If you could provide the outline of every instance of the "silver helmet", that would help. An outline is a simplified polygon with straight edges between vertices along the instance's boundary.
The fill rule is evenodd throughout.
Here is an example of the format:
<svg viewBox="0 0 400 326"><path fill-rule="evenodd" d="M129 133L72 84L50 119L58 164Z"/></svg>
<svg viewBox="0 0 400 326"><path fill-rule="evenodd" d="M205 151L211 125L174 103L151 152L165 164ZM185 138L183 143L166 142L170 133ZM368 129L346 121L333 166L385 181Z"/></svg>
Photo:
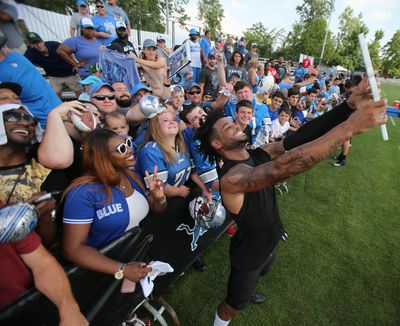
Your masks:
<svg viewBox="0 0 400 326"><path fill-rule="evenodd" d="M158 114L164 111L165 109L160 103L159 98L153 95L147 95L143 97L142 97L139 103L139 109L142 114L147 118L150 119L154 117Z"/></svg>
<svg viewBox="0 0 400 326"><path fill-rule="evenodd" d="M225 221L226 213L225 209L221 203L214 199L209 202L203 196L199 196L191 201L189 205L190 214L195 221L196 224L201 227L206 229L213 228L217 228L221 226Z"/></svg>
<svg viewBox="0 0 400 326"><path fill-rule="evenodd" d="M11 242L19 241L29 234L36 226L39 218L39 213L35 207L35 206L25 203L18 203L18 204L7 206L0 210L0 243Z"/></svg>

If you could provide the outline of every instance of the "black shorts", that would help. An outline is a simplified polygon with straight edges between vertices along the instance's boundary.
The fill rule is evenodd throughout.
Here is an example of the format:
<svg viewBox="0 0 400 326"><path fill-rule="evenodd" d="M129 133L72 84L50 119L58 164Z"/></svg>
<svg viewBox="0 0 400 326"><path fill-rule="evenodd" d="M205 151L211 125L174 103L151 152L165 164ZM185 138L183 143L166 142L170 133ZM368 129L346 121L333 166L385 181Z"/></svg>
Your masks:
<svg viewBox="0 0 400 326"><path fill-rule="evenodd" d="M270 269L276 257L277 248L276 246L268 258L258 269L251 271L243 271L239 270L231 265L231 269L229 278L228 283L228 291L226 301L228 305L237 310L242 310L246 307L249 302L251 295L255 292L258 282L260 276L266 274Z"/></svg>

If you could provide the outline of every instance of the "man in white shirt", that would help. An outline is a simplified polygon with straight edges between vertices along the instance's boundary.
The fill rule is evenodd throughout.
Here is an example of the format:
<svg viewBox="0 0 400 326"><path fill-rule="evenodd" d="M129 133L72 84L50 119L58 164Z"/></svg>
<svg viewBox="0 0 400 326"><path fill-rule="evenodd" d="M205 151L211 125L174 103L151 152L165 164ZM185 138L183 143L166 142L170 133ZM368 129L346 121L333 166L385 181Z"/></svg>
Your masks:
<svg viewBox="0 0 400 326"><path fill-rule="evenodd" d="M199 40L199 32L194 28L193 28L189 30L189 41L188 39L189 45L191 62L190 65L192 69L193 74L192 78L192 82L199 83L199 79L202 66L201 57L201 46Z"/></svg>

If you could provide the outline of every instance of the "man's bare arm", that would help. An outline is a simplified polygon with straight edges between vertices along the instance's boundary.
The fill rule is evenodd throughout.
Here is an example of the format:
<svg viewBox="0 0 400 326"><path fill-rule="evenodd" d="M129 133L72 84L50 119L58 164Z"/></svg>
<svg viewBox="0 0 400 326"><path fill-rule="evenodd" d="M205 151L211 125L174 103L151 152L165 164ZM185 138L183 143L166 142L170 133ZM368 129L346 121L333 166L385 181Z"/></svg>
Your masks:
<svg viewBox="0 0 400 326"><path fill-rule="evenodd" d="M244 164L240 164L231 169L221 180L221 188L224 192L232 194L257 191L269 185L274 184L295 175L310 169L332 152L346 140L353 136L366 131L375 126L383 123L388 119L384 115L386 111L386 103L383 101L372 103L367 103L365 107L361 110L357 110L350 118L319 138L289 151L270 162L262 164L254 168Z"/></svg>
<svg viewBox="0 0 400 326"><path fill-rule="evenodd" d="M60 325L88 325L87 321L81 313L72 293L69 281L61 265L46 251L41 244L36 250L28 254L21 255L22 259L25 263L32 271L36 288L52 301L57 306L60 317Z"/></svg>

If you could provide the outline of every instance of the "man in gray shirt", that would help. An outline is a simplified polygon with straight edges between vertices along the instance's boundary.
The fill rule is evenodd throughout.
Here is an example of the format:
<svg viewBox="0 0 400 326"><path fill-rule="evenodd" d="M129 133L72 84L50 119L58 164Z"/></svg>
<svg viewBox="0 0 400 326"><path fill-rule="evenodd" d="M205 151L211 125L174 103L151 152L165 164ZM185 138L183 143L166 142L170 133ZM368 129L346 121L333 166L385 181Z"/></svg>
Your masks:
<svg viewBox="0 0 400 326"><path fill-rule="evenodd" d="M127 15L123 9L121 7L117 6L117 0L109 0L109 3L106 8L106 14L113 17L117 21L123 21L125 24L127 29L128 35L129 38L131 34L131 26L130 21Z"/></svg>
<svg viewBox="0 0 400 326"><path fill-rule="evenodd" d="M7 4L0 0L0 36L4 36L8 39L6 44L10 50L20 52L22 55L26 50L26 45L25 47L23 36L17 24L18 14L17 9L13 5Z"/></svg>
<svg viewBox="0 0 400 326"><path fill-rule="evenodd" d="M88 13L88 11L87 4L85 0L76 0L76 4L78 8L78 12L73 14L71 18L70 25L70 33L71 37L78 36L80 35L80 23L81 19L85 17L91 19L92 19L92 15Z"/></svg>

